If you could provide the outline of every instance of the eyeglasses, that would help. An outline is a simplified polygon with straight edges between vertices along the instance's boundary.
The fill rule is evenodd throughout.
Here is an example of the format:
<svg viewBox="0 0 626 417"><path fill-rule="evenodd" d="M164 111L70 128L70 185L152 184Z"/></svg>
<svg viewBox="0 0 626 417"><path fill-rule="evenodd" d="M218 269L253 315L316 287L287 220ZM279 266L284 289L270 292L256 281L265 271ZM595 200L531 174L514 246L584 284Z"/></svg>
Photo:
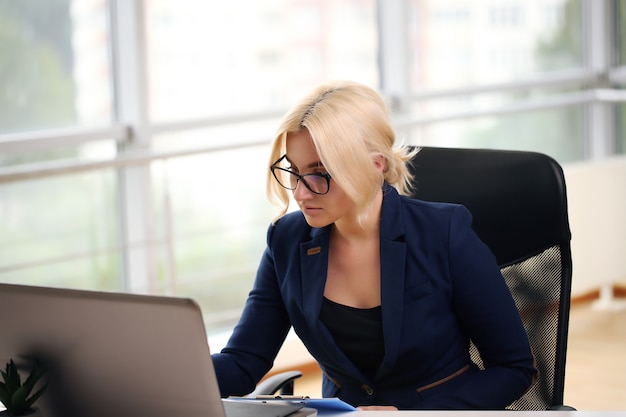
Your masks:
<svg viewBox="0 0 626 417"><path fill-rule="evenodd" d="M299 180L305 185L307 189L316 194L321 195L327 194L329 191L331 176L326 173L313 173L300 175L284 167L277 166L287 157L284 155L271 165L270 169L274 177L281 186L289 190L295 190Z"/></svg>

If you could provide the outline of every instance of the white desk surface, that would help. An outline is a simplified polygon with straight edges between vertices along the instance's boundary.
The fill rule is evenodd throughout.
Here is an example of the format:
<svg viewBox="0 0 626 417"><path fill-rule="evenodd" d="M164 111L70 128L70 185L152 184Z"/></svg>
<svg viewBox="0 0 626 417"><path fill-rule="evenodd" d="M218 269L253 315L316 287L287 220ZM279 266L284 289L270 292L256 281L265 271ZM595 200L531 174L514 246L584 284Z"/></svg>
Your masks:
<svg viewBox="0 0 626 417"><path fill-rule="evenodd" d="M626 411L427 411L417 410L415 411L362 411L340 412L319 412L318 417L485 417L519 417L619 417L626 417Z"/></svg>

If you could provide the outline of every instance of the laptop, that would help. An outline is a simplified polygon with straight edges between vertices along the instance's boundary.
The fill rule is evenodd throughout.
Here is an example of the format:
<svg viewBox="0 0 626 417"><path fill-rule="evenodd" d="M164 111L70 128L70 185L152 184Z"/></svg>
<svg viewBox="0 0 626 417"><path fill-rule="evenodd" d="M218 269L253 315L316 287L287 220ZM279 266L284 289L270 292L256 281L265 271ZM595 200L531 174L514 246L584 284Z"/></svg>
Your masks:
<svg viewBox="0 0 626 417"><path fill-rule="evenodd" d="M315 410L305 409L298 403L278 404L244 400L227 413L220 395L199 306L191 299L17 285L0 283L0 368L13 359L24 379L35 359L45 368L48 386L44 394L35 404L46 417L127 417L214 417L267 416L316 416Z"/></svg>

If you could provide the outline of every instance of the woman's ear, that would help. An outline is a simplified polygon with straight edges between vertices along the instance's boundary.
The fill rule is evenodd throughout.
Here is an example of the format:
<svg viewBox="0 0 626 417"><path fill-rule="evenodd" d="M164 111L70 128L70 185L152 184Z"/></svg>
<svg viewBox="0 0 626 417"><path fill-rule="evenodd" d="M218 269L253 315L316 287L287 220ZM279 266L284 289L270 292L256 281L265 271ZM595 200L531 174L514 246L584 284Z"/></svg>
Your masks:
<svg viewBox="0 0 626 417"><path fill-rule="evenodd" d="M385 172L386 170L386 161L384 155L380 154L374 154L373 157L373 161L375 168L381 172Z"/></svg>

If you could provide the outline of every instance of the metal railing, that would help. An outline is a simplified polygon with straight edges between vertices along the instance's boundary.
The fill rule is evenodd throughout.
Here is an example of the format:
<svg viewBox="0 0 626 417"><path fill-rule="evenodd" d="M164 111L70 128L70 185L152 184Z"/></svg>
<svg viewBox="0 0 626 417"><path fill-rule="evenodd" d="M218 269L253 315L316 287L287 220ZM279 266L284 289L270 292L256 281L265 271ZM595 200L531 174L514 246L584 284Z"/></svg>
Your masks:
<svg viewBox="0 0 626 417"><path fill-rule="evenodd" d="M126 151L122 146L116 156L111 158L92 160L59 160L5 167L0 167L0 184L28 180L37 178L110 168L116 168L146 164L154 161L233 149L263 145L267 143L267 139L249 138L233 143L218 145L212 145L164 151L132 148ZM551 95L537 99L522 100L516 103L495 108L475 109L422 118L409 115L394 116L392 120L395 127L401 129L465 119L512 114L594 103L626 103L626 90L599 88ZM97 140L114 140L119 143L132 142L132 127L119 124L98 128L82 128L8 134L0 135L0 153L12 153L52 148L63 146L73 146ZM545 77L520 80L512 82L447 90L414 93L412 98L414 102L440 98L469 96L478 94L521 90L537 87L551 87L580 86L597 83L602 76L588 71L570 71ZM151 125L148 129L151 135L178 131L207 128L225 124L234 124L249 121L268 120L280 117L282 111L270 111L262 113L258 113L219 118L209 118ZM613 78L621 79L624 72L623 68L619 68L611 73Z"/></svg>

